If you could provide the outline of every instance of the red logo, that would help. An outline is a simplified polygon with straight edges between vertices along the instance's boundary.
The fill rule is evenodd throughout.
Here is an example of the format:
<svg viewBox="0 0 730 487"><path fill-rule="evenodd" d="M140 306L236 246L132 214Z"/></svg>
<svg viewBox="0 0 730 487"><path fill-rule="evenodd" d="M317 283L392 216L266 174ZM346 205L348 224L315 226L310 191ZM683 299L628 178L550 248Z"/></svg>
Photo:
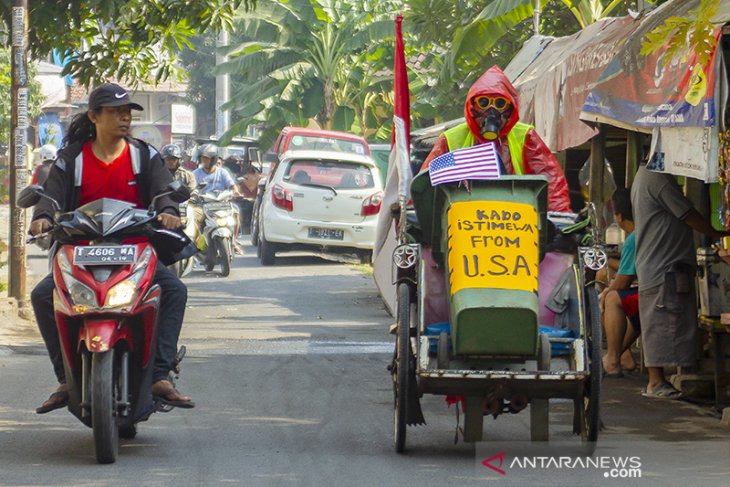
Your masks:
<svg viewBox="0 0 730 487"><path fill-rule="evenodd" d="M482 463L484 466L489 468L502 475L506 475L506 472L500 468L503 464L505 452L503 451L483 461ZM499 463L498 467L491 464L491 462L496 459L499 459Z"/></svg>

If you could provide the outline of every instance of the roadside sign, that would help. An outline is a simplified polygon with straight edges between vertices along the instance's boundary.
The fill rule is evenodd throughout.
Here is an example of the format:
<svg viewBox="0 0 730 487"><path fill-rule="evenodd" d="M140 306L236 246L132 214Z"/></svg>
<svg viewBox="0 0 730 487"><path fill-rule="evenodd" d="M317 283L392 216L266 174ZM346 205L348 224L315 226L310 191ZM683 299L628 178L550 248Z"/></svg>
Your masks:
<svg viewBox="0 0 730 487"><path fill-rule="evenodd" d="M171 104L171 132L174 134L181 134L192 135L195 131L195 108L189 105L177 104Z"/></svg>

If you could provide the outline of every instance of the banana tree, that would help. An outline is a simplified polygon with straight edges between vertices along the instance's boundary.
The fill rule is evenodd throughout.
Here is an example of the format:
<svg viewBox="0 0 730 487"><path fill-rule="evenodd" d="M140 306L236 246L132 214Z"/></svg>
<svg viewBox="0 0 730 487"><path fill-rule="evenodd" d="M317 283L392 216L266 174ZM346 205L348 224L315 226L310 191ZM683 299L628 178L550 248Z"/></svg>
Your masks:
<svg viewBox="0 0 730 487"><path fill-rule="evenodd" d="M241 133L249 125L263 122L272 130L278 130L282 125L301 122L312 118L323 128L349 129L351 127L335 126L337 111L348 97L346 92L342 93L344 80L350 79L351 63L360 59L362 54L376 48L383 41L393 36L394 29L392 19L374 15L370 12L387 11L391 6L389 2L329 0L265 1L258 0L256 11L242 12L237 18L236 29L247 40L226 50L230 60L216 68L221 73L236 73L243 78L243 86L223 109L232 109L241 120L231 126L228 137Z"/></svg>
<svg viewBox="0 0 730 487"><path fill-rule="evenodd" d="M486 57L497 42L510 30L527 19L534 18L533 29L539 34L540 26L539 18L543 8L550 0L493 0L474 18L467 24L455 30L453 43L444 67L452 73L457 71L457 63L463 67L481 66L480 61ZM619 6L624 6L624 0L552 0L560 3L569 10L582 28L615 12Z"/></svg>

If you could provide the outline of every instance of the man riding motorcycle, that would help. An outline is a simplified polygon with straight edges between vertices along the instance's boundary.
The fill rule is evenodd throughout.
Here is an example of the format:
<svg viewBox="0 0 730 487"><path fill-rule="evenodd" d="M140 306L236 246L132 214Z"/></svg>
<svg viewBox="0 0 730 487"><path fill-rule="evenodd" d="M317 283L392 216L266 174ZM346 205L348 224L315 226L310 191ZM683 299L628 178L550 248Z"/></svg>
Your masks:
<svg viewBox="0 0 730 487"><path fill-rule="evenodd" d="M445 131L437 141L421 169L428 169L430 163L434 158L451 151L492 141L496 143L500 158L502 174L520 175L525 174L545 175L548 179L548 211L571 212L567 181L563 171L550 150L538 135L533 126L519 122L518 98L517 91L499 67L493 66L482 75L472 86L467 95L464 110L466 122Z"/></svg>
<svg viewBox="0 0 730 487"><path fill-rule="evenodd" d="M231 190L235 196L241 196L235 181L226 169L218 165L218 147L213 144L204 144L199 151L199 157L200 167L192 172L198 185L205 183L205 186L199 190L200 194L217 191ZM197 205L194 208L195 221L200 232L202 232L205 219L203 208ZM239 235L239 218L237 205L232 205L236 214L236 226L234 236ZM241 254L242 250L237 243L235 237L232 242L236 253Z"/></svg>
<svg viewBox="0 0 730 487"><path fill-rule="evenodd" d="M42 185L44 184L48 176L51 167L57 155L57 149L55 145L51 144L45 144L40 148L39 153L41 163L36 166L31 177L31 184Z"/></svg>
<svg viewBox="0 0 730 487"><path fill-rule="evenodd" d="M62 147L45 183L45 194L59 203L61 212L68 212L99 198L111 198L133 203L140 208L147 208L155 196L165 191L172 179L154 148L129 135L132 118L131 110L142 110L141 106L132 102L126 90L115 84L103 84L92 91L89 97L89 110L74 117L65 137ZM175 366L177 343L183 320L187 297L187 287L161 263L155 271L154 283L162 289L152 389L152 394L165 404L191 409L195 405L189 397L182 395L167 378ZM49 273L32 291L31 300L38 325L60 386L35 412L42 414L66 406L70 400L55 318L53 297L55 286L53 275ZM35 208L29 232L35 236L51 230L55 210L48 199L42 199ZM171 198L164 196L156 200L157 219L161 227L171 230L180 228L178 205Z"/></svg>
<svg viewBox="0 0 730 487"><path fill-rule="evenodd" d="M175 144L167 144L161 148L160 154L167 168L171 173L174 180L180 181L188 187L191 192L197 187L197 183L195 177L192 172L185 169L181 166L181 162L183 154L182 148Z"/></svg>

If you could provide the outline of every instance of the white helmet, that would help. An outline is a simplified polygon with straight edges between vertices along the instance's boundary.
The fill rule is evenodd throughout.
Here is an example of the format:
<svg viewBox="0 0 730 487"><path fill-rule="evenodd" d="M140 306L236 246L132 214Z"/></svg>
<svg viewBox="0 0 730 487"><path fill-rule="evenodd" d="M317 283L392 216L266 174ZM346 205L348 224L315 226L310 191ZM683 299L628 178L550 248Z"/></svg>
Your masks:
<svg viewBox="0 0 730 487"><path fill-rule="evenodd" d="M42 161L50 160L54 160L57 155L57 149L55 145L51 144L45 144L40 148L39 153L40 157Z"/></svg>

